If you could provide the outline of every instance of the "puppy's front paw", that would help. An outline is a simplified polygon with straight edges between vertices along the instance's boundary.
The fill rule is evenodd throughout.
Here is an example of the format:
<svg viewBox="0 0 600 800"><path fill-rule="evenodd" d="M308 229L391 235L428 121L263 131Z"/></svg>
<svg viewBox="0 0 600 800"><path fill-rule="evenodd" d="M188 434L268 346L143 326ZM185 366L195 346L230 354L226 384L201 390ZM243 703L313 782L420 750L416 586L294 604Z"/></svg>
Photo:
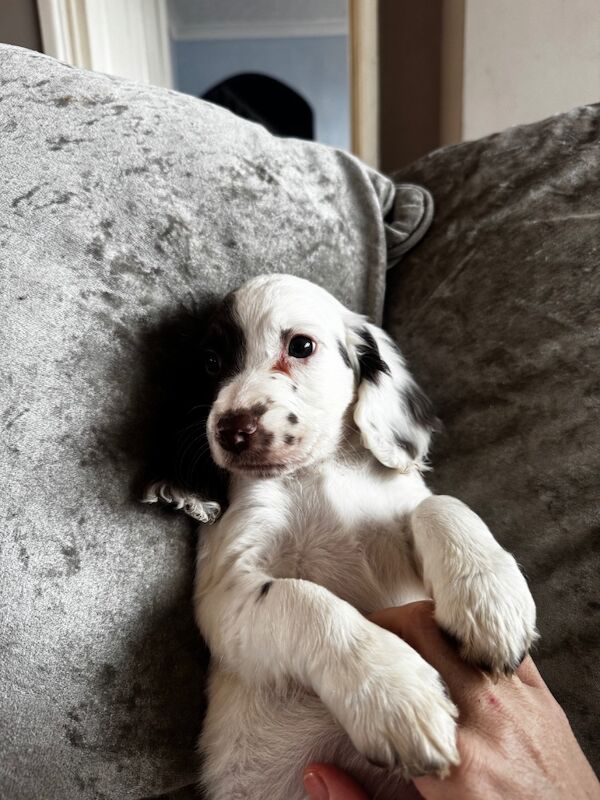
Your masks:
<svg viewBox="0 0 600 800"><path fill-rule="evenodd" d="M182 510L191 517L201 522L211 524L220 516L221 508L217 502L204 500L196 495L186 493L166 482L159 482L150 483L142 498L142 502L149 503L163 502L178 510Z"/></svg>
<svg viewBox="0 0 600 800"><path fill-rule="evenodd" d="M436 591L436 607L435 616L438 624L456 640L462 657L496 677L501 674L510 674L515 671L537 638L535 605L527 584L514 558L504 550L499 549L490 565L484 570L478 571Z"/></svg>
<svg viewBox="0 0 600 800"><path fill-rule="evenodd" d="M336 675L336 689L320 695L347 732L356 748L371 762L383 767L399 769L406 779L428 773L447 774L451 766L460 763L456 742L456 708L450 699L437 672L404 642L389 632L377 629L369 638L366 650L362 654L358 663L348 666L348 675Z"/></svg>

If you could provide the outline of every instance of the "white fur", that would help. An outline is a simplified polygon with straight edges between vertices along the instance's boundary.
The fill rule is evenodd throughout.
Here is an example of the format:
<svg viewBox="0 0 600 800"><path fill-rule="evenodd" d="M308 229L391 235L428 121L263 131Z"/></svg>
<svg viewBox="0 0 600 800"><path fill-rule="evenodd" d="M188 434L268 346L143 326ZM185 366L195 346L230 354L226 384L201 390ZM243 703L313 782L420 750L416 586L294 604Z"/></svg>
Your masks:
<svg viewBox="0 0 600 800"><path fill-rule="evenodd" d="M432 771L444 775L457 761L455 709L434 669L403 641L369 622L364 615L377 609L433 596L438 622L462 641L464 657L488 662L496 674L514 664L535 638L535 608L526 584L513 558L496 542L483 522L457 499L432 496L421 477L430 432L412 419L401 392L413 383L403 361L384 332L368 326L391 373L357 386L359 331L366 322L313 284L286 275L257 278L237 291L235 304L248 343L244 368L219 390L206 427L214 460L232 472L229 507L216 524L201 531L195 594L196 617L213 655L208 712L199 747L204 758L202 781L211 800L295 800L303 797L300 773L311 759L332 761L362 780L373 798L396 798L401 778ZM215 432L220 414L259 403L268 405L260 423L273 434L268 463L260 474L247 474L218 443ZM310 335L318 343L315 354L279 373L272 370L282 353L281 330ZM412 459L398 443L396 433L415 444ZM354 371L340 357L339 342L347 348ZM153 496L164 494L183 504L186 500L155 486ZM284 444L291 430L295 444ZM394 769L376 768L367 759ZM290 426L290 412L299 420Z"/></svg>
<svg viewBox="0 0 600 800"><path fill-rule="evenodd" d="M211 524L219 517L222 510L218 502L204 500L197 496L186 493L164 481L157 481L148 485L141 501L150 504L161 502L170 505L177 510L182 510L194 519L200 522Z"/></svg>

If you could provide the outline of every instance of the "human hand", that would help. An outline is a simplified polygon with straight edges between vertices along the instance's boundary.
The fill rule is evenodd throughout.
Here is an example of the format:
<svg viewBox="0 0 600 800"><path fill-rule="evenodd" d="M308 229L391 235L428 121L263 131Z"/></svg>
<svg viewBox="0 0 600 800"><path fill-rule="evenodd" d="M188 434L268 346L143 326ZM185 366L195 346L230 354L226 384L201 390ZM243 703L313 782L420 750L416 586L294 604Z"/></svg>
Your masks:
<svg viewBox="0 0 600 800"><path fill-rule="evenodd" d="M496 684L485 674L462 661L453 647L444 636L433 619L433 602L420 602L377 612L370 617L372 621L403 638L439 671L460 711L458 741L461 762L444 780L428 775L413 780L424 800L600 800L600 785L573 735L566 716L543 681L531 658L527 657L512 677L499 679ZM367 794L345 774L330 765L312 764L305 771L305 788L311 800L368 800Z"/></svg>

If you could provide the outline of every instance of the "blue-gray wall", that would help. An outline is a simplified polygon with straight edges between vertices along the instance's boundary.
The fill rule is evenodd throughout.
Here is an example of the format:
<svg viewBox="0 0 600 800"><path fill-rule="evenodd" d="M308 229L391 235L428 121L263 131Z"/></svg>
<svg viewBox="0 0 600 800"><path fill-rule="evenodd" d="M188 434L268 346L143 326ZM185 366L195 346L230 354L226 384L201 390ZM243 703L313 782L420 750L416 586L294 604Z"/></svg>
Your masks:
<svg viewBox="0 0 600 800"><path fill-rule="evenodd" d="M198 41L172 41L175 89L199 97L219 82L241 72L257 72L279 79L303 96L312 107L315 119L315 137L317 141L346 149L350 147L348 40L346 36L308 37L307 38L218 40Z"/></svg>

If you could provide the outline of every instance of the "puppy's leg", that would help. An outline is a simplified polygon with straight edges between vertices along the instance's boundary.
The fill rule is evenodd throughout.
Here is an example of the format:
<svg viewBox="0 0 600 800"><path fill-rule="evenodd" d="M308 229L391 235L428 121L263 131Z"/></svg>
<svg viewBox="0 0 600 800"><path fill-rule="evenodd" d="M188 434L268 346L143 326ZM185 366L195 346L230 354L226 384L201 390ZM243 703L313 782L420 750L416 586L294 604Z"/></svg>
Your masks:
<svg viewBox="0 0 600 800"><path fill-rule="evenodd" d="M358 751L374 762L389 767L398 767L407 776L431 772L446 773L451 765L458 763L455 722L456 710L447 696L437 672L401 639L369 622L350 605L319 585L301 579L275 579L257 569L239 544L237 558L224 559L210 565L210 575L198 581L196 599L198 621L213 654L224 668L235 672L246 682L284 685L291 678L315 692L348 734Z"/></svg>
<svg viewBox="0 0 600 800"><path fill-rule="evenodd" d="M210 524L214 523L221 513L221 507L217 502L205 500L197 495L190 493L164 481L157 481L148 485L140 502L153 504L160 502L170 505L177 510L182 510L197 521Z"/></svg>
<svg viewBox="0 0 600 800"><path fill-rule="evenodd" d="M201 782L209 800L231 800L236 797L254 800L306 800L302 784L303 770L312 762L331 763L351 775L366 789L368 796L383 800L415 800L417 794L411 790L396 771L384 771L368 763L354 748L343 730L316 696L300 691L294 686L287 691L279 692L250 685L229 671L220 671L213 661L211 678L209 682L209 702L199 746L203 759Z"/></svg>
<svg viewBox="0 0 600 800"><path fill-rule="evenodd" d="M535 625L536 611L528 586L513 557L498 544L483 521L464 504L455 498L444 496L430 496L419 504L412 514L412 524L415 548L422 565L423 579L436 604L435 615L439 625L459 641L462 656L494 674L509 673L515 670L537 637Z"/></svg>

